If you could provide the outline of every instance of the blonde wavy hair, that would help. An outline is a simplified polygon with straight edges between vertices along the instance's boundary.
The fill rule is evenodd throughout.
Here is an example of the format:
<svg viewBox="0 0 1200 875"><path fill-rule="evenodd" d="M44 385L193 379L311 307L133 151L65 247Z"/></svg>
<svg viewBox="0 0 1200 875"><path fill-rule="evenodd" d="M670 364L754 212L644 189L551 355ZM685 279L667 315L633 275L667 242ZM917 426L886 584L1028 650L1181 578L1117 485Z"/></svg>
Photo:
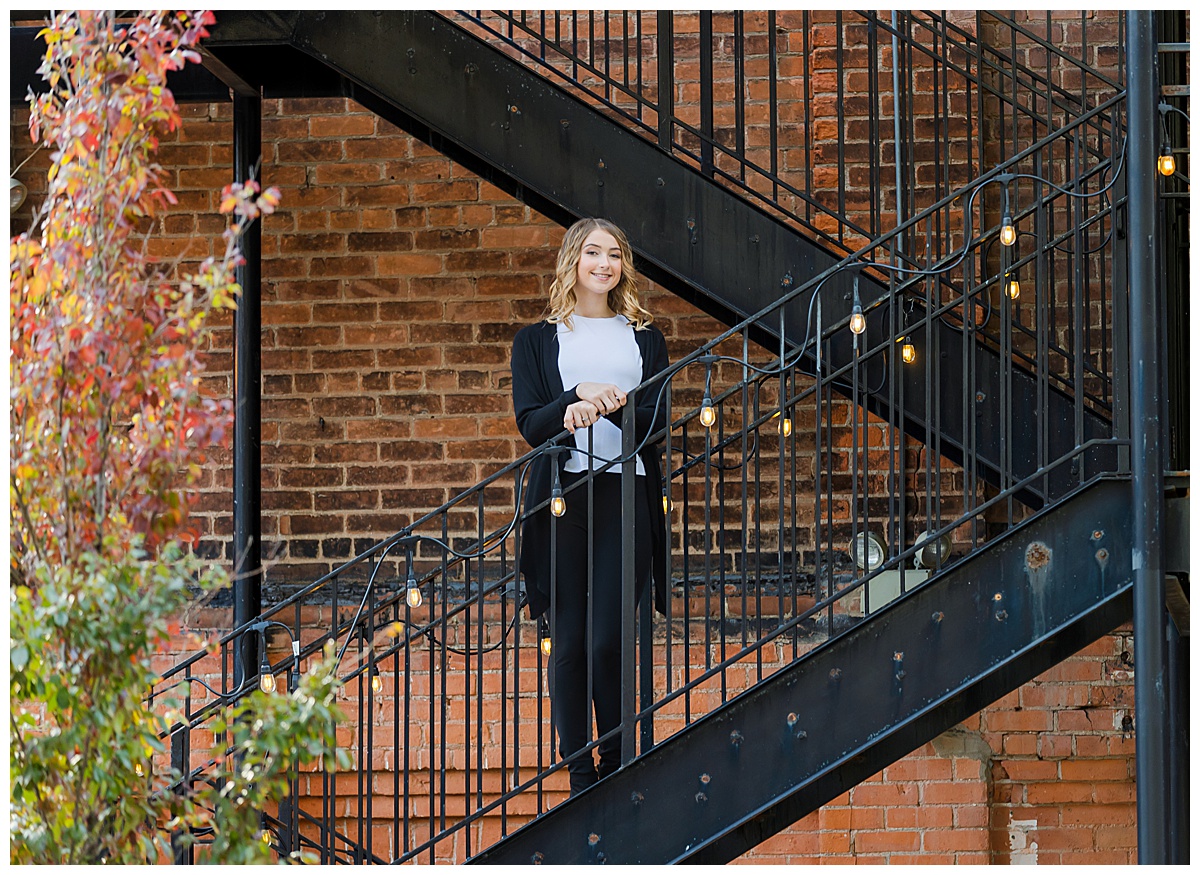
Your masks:
<svg viewBox="0 0 1200 875"><path fill-rule="evenodd" d="M615 313L626 316L636 331L651 323L653 317L639 302L637 292L638 274L634 268L631 248L624 232L610 221L599 218L586 218L578 221L567 229L558 254L555 275L550 288L548 323L564 323L568 328L572 328L571 320L577 301L574 289L577 281L579 263L584 242L589 234L598 229L611 234L617 242L621 253L621 278L608 295L608 305Z"/></svg>

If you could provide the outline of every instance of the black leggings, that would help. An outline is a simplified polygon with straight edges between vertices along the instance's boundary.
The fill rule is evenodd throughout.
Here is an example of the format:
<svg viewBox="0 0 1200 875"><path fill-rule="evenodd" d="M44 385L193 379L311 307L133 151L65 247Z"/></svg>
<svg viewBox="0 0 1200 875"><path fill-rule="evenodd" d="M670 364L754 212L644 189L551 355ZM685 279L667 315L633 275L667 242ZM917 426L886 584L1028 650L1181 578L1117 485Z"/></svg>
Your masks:
<svg viewBox="0 0 1200 875"><path fill-rule="evenodd" d="M588 729L593 715L587 699L588 686L587 627L588 598L587 487L586 483L566 494L567 512L557 520L557 575L553 606L551 678L552 715L559 738L560 755L565 759L588 744ZM593 478L593 538L591 688L598 737L619 726L621 715L621 477L608 472ZM651 561L648 505L642 477L638 478L635 503L635 563L638 600L645 588ZM597 781L596 765L590 752L567 764L573 793ZM612 773L620 766L620 736L616 735L598 745L600 778ZM566 473L562 479L564 489L586 475Z"/></svg>

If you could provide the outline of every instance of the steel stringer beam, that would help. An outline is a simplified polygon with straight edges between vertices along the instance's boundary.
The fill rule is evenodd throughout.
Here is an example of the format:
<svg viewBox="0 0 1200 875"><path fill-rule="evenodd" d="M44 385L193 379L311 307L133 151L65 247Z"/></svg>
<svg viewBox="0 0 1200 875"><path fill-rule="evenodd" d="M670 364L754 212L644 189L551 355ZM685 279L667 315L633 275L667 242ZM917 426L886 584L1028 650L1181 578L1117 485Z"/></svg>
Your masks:
<svg viewBox="0 0 1200 875"><path fill-rule="evenodd" d="M473 858L476 863L542 864L726 863L1128 620L1132 582L1130 485L1127 480L1099 480L1074 497L1040 513L961 564L930 581L687 728L579 796L566 801Z"/></svg>
<svg viewBox="0 0 1200 875"><path fill-rule="evenodd" d="M553 83L437 14L415 11L229 12L222 13L205 48L236 72L240 65L260 63L246 78L258 82L283 66L275 53L267 70L252 49L258 42L276 52L284 43L335 72L344 82L343 92L558 223L567 224L587 214L606 216L626 229L648 277L729 325L764 308L786 291L837 264L837 256ZM1036 470L1038 433L1048 436L1042 463L1061 457L1074 446L1074 400L1052 386L1041 387L1048 397L1041 420L1036 414L1039 387L1035 376L1018 366L1012 367L1011 414L997 405L1002 370L999 353L982 343L972 344L977 385L965 386L961 368L963 339L958 329L934 319L927 342L944 360L930 398L924 381L906 373L900 423L907 433L928 443L928 410L940 410L939 451L959 463L970 453L982 477L1002 489ZM852 278L847 271L825 285L821 301L826 325L849 315ZM1060 481L1033 484L1017 497L1035 507L1081 480L1063 467ZM888 416L891 374L882 380L873 372L865 405L879 416ZM792 344L806 336L807 300L789 306L783 326ZM888 297L888 288L863 275L859 290L867 307ZM1108 422L1088 409L1083 438L1108 436ZM778 317L771 317L756 335L769 349L778 349ZM1010 462L1003 461L999 438L1002 418L1012 419ZM830 366L850 361L848 344L835 343ZM886 308L875 309L873 330L883 331Z"/></svg>

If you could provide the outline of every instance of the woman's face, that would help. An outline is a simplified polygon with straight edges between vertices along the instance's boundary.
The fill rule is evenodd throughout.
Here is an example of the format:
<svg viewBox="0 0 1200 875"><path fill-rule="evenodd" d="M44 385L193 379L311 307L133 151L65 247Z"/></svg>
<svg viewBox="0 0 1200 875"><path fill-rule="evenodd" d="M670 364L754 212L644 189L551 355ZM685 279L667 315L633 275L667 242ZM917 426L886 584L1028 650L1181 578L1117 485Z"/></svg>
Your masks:
<svg viewBox="0 0 1200 875"><path fill-rule="evenodd" d="M576 296L582 303L584 298L593 295L601 296L605 302L610 290L616 287L620 280L622 272L621 250L617 241L612 234L598 228L591 231L584 240L577 269Z"/></svg>

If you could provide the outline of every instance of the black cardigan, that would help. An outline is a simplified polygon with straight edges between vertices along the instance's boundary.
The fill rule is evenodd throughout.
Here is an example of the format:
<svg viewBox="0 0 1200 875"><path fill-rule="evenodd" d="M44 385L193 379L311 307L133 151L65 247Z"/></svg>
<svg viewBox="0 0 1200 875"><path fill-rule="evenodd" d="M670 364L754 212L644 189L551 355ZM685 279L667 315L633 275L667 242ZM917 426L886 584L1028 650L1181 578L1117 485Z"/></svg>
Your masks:
<svg viewBox="0 0 1200 875"><path fill-rule="evenodd" d="M564 431L563 420L567 406L579 400L574 387L564 390L558 365L557 325L543 321L523 328L514 339L511 364L514 411L518 429L531 447L539 447ZM523 521L521 532L520 572L524 575L530 616L536 618L548 608L550 599L550 514L546 506ZM666 536L664 514L653 512L660 506L663 487L657 442L650 442L639 452L646 474L636 479L647 494L651 523L652 568L656 608L665 614L667 584L665 554ZM633 332L642 357L642 383L666 369L669 365L664 336L655 325ZM639 443L647 434L660 429L666 424L665 398L654 412L660 382L656 381L638 392L635 397L636 438ZM524 507L535 507L549 498L551 487L550 455L544 453L532 461ZM605 416L620 427L623 409L619 409ZM571 454L564 452L556 456L561 471Z"/></svg>

